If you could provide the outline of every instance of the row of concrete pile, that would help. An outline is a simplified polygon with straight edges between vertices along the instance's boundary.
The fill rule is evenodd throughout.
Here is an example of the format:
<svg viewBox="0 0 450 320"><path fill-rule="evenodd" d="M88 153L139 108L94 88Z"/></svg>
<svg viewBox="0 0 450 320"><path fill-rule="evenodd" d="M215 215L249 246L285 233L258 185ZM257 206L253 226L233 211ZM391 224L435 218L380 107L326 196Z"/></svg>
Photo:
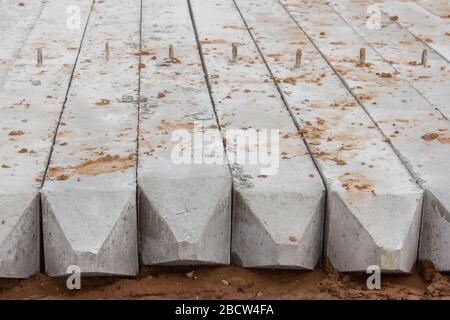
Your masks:
<svg viewBox="0 0 450 320"><path fill-rule="evenodd" d="M372 264L386 272L409 273L417 261L431 260L438 270L450 271L450 154L449 93L447 89L450 81L448 22L441 16L447 11L424 0L411 3L386 1L371 8L379 17L380 27L368 28L367 15L371 1L231 0L114 0L110 1L76 0L21 1L1 0L0 35L7 40L0 47L0 278L27 278L43 268L49 276L66 276L69 266L78 266L85 275L136 275L140 265L224 265L232 263L246 267L313 270L324 258L342 272L365 271Z"/></svg>

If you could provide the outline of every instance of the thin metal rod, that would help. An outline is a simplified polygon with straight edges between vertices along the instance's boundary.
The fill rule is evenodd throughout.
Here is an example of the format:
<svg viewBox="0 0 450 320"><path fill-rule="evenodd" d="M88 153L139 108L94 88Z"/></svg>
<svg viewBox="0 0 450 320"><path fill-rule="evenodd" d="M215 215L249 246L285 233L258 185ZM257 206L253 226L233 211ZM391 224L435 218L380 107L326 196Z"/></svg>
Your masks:
<svg viewBox="0 0 450 320"><path fill-rule="evenodd" d="M169 60L173 61L171 60L173 60L175 55L174 52L174 48L172 44L170 45L169 46Z"/></svg>
<svg viewBox="0 0 450 320"><path fill-rule="evenodd" d="M232 43L232 61L234 64L237 60L238 48L237 43Z"/></svg>
<svg viewBox="0 0 450 320"><path fill-rule="evenodd" d="M366 64L366 48L362 48L360 49L359 66L365 66Z"/></svg>
<svg viewBox="0 0 450 320"><path fill-rule="evenodd" d="M427 67L428 67L428 52L425 48L422 53L422 60L421 62L422 66Z"/></svg>
<svg viewBox="0 0 450 320"><path fill-rule="evenodd" d="M42 49L38 48L37 51L37 66L39 67L43 65L43 58Z"/></svg>
<svg viewBox="0 0 450 320"><path fill-rule="evenodd" d="M105 45L105 60L107 63L110 59L110 51L109 42L106 42Z"/></svg>
<svg viewBox="0 0 450 320"><path fill-rule="evenodd" d="M296 68L300 68L302 63L302 50L300 49L298 49L296 53L296 61L295 66Z"/></svg>

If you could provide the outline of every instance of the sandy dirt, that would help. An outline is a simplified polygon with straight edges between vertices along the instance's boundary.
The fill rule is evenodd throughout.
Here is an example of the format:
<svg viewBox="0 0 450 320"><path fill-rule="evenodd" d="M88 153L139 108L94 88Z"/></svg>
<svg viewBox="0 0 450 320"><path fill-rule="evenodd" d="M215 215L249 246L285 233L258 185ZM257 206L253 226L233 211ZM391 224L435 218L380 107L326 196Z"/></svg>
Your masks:
<svg viewBox="0 0 450 320"><path fill-rule="evenodd" d="M161 299L335 299L450 299L450 277L436 272L431 265L426 265L409 275L382 275L382 290L370 291L365 285L367 274L340 274L327 267L310 272L298 271L281 271L246 269L233 266L227 267L190 268L150 267L143 268L138 278L82 278L82 289L78 291L69 291L66 286L66 280L50 278L42 274L26 280L0 280L0 299Z"/></svg>

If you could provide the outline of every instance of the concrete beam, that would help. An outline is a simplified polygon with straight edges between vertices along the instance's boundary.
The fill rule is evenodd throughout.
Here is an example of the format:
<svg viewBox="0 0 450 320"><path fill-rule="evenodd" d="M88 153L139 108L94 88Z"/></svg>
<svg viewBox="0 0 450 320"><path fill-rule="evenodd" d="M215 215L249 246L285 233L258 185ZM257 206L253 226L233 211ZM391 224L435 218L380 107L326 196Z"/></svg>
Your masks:
<svg viewBox="0 0 450 320"><path fill-rule="evenodd" d="M51 276L64 276L70 264L79 266L84 275L136 275L138 271L136 197L136 168L138 107L137 100L139 78L140 0L118 1L96 2L92 12L61 120L42 193L43 209L43 232L46 273Z"/></svg>
<svg viewBox="0 0 450 320"><path fill-rule="evenodd" d="M450 231L450 216L449 195L450 163L447 159L450 152L450 124L435 108L406 81L396 75L396 70L375 51L360 37L326 4L309 4L291 0L282 2L295 20L309 36L349 89L383 133L414 177L425 190L423 222L421 240L420 259L432 261L439 270L450 270L450 253L448 246ZM359 64L358 53L362 47L366 48L366 62L363 66ZM326 26L322 21L327 21Z"/></svg>
<svg viewBox="0 0 450 320"><path fill-rule="evenodd" d="M230 259L231 213L231 196L232 184L230 172L224 157L224 149L205 79L187 2L175 0L159 1L155 0L143 2L142 45L142 62L146 67L141 70L141 94L147 98L141 102L138 180L139 184L140 257L143 264L188 265L215 264L228 264ZM214 147L222 154L221 163L209 164L202 159L207 156L207 151L201 146L208 146L208 141L201 136L199 141L193 139L204 130L218 138ZM189 154L186 161L178 162L173 153L180 144L176 134L181 131L191 138L187 143L186 150ZM200 151L201 161L194 161L194 153ZM168 56L172 47L173 57Z"/></svg>
<svg viewBox="0 0 450 320"><path fill-rule="evenodd" d="M39 192L44 176L58 121L68 88L79 45L93 0L80 0L75 3L81 7L80 30L70 30L66 28L67 17L61 14L73 1L49 0L40 17L11 68L0 92L0 270L0 277L17 278L26 278L39 271ZM45 63L41 66L36 65L36 49L41 47Z"/></svg>
<svg viewBox="0 0 450 320"><path fill-rule="evenodd" d="M325 243L326 256L338 271L366 271L369 265L379 265L383 271L409 272L416 261L422 203L422 192L392 149L357 102L306 36L276 0L260 0L256 1L235 0L269 67L297 124L302 131L325 180L328 192L327 219ZM299 68L295 66L296 49L302 49L302 62ZM271 19L263 19L269 15Z"/></svg>
<svg viewBox="0 0 450 320"><path fill-rule="evenodd" d="M433 105L448 119L450 119L450 90L447 90L450 82L450 68L448 62L433 50L428 48L425 44L416 38L387 15L382 14L381 19L382 29L372 28L368 28L366 24L367 20L367 4L345 0L343 1L333 1L332 8L361 36L367 41L374 50L391 64L393 68ZM427 66L422 65L422 55L425 49L427 52Z"/></svg>
<svg viewBox="0 0 450 320"><path fill-rule="evenodd" d="M0 49L0 88L2 87L4 79L8 72L21 48L37 21L45 5L45 2L40 0L28 0L20 2L24 5L18 5L17 0L5 0L4 2L0 2L0 38L2 42Z"/></svg>
<svg viewBox="0 0 450 320"><path fill-rule="evenodd" d="M387 13L391 17L397 17L397 23L406 29L428 46L440 54L450 63L450 38L448 35L448 30L450 30L450 22L446 19L436 16L427 10L414 3L405 3L395 1L397 2L388 2L380 4L383 11Z"/></svg>
<svg viewBox="0 0 450 320"><path fill-rule="evenodd" d="M264 173L265 166L261 161L229 162L232 170L234 190L234 199L232 233L232 261L246 267L304 269L314 269L318 262L321 254L324 198L324 187L305 145L280 97L278 92L241 18L232 1L208 0L190 0L204 60L208 73L212 96L222 131L226 132L227 152L229 157L237 151L243 151L246 158L256 149L254 144L239 149L227 135L233 129L241 129L244 134L252 134L266 130L280 129L269 147L272 158L280 161L268 175ZM266 147L262 140L258 147ZM279 152L272 148L279 145Z"/></svg>

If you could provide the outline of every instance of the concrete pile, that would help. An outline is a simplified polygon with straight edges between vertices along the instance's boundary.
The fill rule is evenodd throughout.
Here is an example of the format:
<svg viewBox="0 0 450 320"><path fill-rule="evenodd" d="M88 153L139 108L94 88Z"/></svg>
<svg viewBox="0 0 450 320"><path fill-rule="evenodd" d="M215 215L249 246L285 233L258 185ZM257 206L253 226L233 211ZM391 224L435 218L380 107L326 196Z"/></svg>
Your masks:
<svg viewBox="0 0 450 320"><path fill-rule="evenodd" d="M109 1L75 0L20 1L4 0L0 2L0 225L0 278L27 278L42 270L51 276L66 276L76 265L84 275L135 276L142 265L225 265L233 263L244 267L313 270L325 259L341 272L365 272L370 265L378 265L383 272L409 273L417 261L431 261L439 271L450 271L450 146L449 67L448 6L443 0L404 2L273 0L142 0Z"/></svg>

